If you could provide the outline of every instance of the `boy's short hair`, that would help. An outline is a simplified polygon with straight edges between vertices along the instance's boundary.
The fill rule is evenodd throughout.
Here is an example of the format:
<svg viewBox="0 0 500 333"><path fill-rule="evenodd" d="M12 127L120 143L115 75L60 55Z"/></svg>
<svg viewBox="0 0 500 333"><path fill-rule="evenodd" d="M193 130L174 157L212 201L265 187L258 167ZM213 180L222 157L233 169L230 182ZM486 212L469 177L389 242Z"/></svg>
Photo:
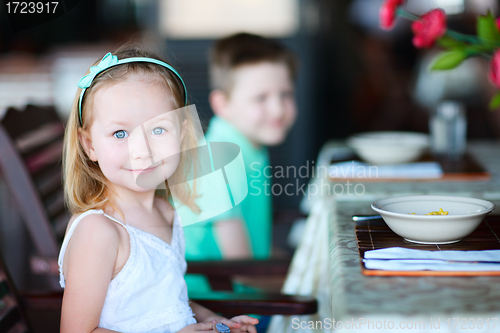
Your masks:
<svg viewBox="0 0 500 333"><path fill-rule="evenodd" d="M282 63L286 65L289 71L291 79L295 80L297 68L297 60L293 52L288 49L280 43L274 40L264 38L260 36L247 33L238 33L219 40L215 43L211 51L209 69L211 88L221 90L229 93L232 87L232 73L239 67L246 65L252 65L264 62L271 62Z"/></svg>

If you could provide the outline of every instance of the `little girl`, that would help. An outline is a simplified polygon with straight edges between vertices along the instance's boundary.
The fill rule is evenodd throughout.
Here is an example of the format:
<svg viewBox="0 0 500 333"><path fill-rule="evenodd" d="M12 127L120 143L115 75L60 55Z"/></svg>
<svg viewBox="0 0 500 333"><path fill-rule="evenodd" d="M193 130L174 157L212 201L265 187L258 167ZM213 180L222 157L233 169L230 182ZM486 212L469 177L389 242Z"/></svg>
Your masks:
<svg viewBox="0 0 500 333"><path fill-rule="evenodd" d="M60 284L65 288L62 307L61 332L196 332L203 331L216 332L215 323L223 323L230 327L232 332L256 332L257 319L247 316L238 316L231 319L223 318L195 303L188 300L184 275L186 271L183 230L176 212L168 200L171 194L166 180L175 173L178 179L187 174L194 157L186 153L196 141L193 118L187 110L187 92L181 76L169 65L156 56L136 47L106 54L81 80L66 128L63 159L65 194L72 215L59 256ZM183 203L195 211L194 195L187 185L175 196ZM156 189L158 185L163 185L163 192Z"/></svg>

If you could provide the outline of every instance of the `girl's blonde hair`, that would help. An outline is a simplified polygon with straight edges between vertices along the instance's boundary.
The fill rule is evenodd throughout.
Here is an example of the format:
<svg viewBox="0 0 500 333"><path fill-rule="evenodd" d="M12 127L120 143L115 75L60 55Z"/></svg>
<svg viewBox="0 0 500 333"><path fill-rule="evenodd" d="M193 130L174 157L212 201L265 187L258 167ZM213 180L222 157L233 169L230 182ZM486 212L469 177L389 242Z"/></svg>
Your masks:
<svg viewBox="0 0 500 333"><path fill-rule="evenodd" d="M100 88L114 84L123 80L130 75L139 75L149 81L167 85L173 95L176 108L184 107L184 89L182 84L176 76L168 69L158 64L139 62L133 62L112 67L98 74L84 94L82 102L82 124L80 124L78 107L81 90L79 87L75 97L65 131L63 154L63 175L65 199L69 209L74 215L92 209L103 209L111 207L124 218L122 212L117 208L111 188L107 185L108 181L97 164L88 157L79 138L84 132L88 133L93 122L94 116L92 108L94 95ZM179 117L180 124L186 123L181 149L179 164L175 173L176 181L181 186L176 186L175 196L182 203L195 212L199 213L199 209L195 202L196 196L196 188L195 184L196 176L196 149L189 149L197 146L197 139L192 117L190 112L175 112ZM127 44L112 54L121 59L135 57L146 57L165 61L158 56L139 47ZM172 194L167 181L165 181L166 190L157 190L155 194L168 200ZM186 181L179 181L179 179L187 180L188 176L193 179L193 185L191 189ZM93 64L99 64L100 59Z"/></svg>

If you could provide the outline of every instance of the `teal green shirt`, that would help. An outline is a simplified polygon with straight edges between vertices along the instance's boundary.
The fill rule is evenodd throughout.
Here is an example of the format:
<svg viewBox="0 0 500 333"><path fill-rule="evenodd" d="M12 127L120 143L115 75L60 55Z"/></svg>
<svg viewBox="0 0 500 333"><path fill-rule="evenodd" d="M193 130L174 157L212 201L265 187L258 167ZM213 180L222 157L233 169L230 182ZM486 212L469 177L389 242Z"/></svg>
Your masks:
<svg viewBox="0 0 500 333"><path fill-rule="evenodd" d="M268 152L266 147L257 148L239 131L233 125L215 115L211 120L205 137L207 142L230 142L236 144L240 147L244 163L248 187L248 193L243 201L229 210L221 214L207 220L183 227L186 241L186 260L217 260L222 258L213 227L217 221L238 218L243 222L249 236L249 240L253 257L257 259L265 259L269 257L271 249L272 217L270 189L272 180L268 172L268 177L263 171L270 165ZM206 291L207 286L201 287L206 283L201 281L202 277L186 276L189 291ZM201 192L197 203L204 199ZM182 219L182 208L178 212Z"/></svg>

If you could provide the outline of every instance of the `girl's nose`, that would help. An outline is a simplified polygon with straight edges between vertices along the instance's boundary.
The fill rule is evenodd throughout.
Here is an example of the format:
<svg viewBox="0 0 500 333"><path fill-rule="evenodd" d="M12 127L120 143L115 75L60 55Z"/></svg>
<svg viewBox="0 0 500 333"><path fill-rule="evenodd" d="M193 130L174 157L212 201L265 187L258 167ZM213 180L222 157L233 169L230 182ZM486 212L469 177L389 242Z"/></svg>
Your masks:
<svg viewBox="0 0 500 333"><path fill-rule="evenodd" d="M152 157L151 148L146 134L143 126L136 128L130 135L129 140L129 148L130 156L133 160L142 159L148 159Z"/></svg>

